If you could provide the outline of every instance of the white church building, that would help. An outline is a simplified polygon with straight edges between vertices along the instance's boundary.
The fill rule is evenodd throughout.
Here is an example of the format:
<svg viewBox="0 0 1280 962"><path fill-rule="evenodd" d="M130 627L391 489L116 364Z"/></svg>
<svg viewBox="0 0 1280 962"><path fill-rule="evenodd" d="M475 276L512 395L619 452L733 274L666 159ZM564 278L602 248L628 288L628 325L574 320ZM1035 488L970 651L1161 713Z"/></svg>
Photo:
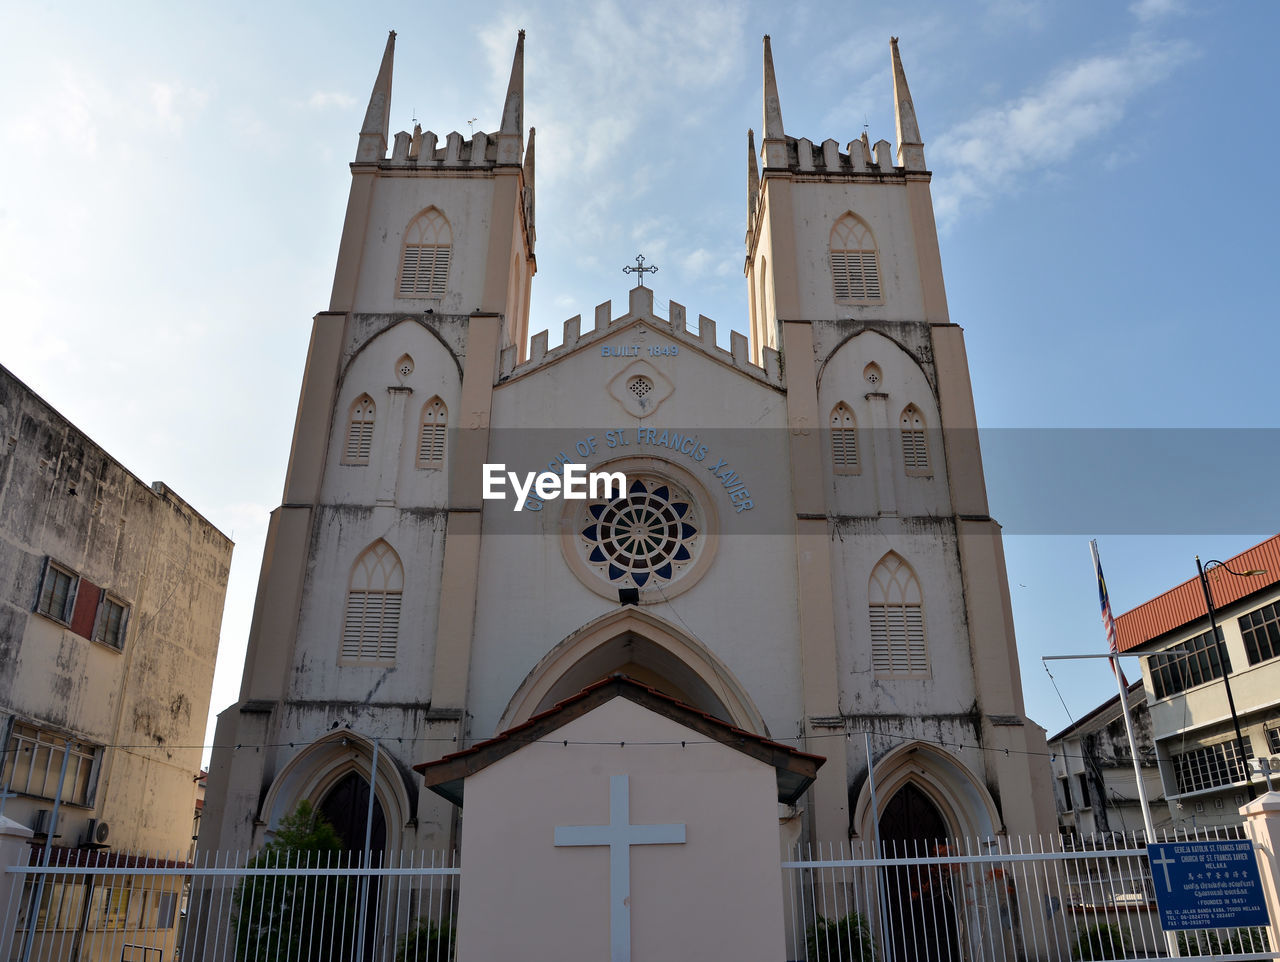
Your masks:
<svg viewBox="0 0 1280 962"><path fill-rule="evenodd" d="M330 303L315 316L282 501L271 517L239 701L219 715L200 843L205 850L258 846L304 800L329 816L352 848L361 848L374 758L374 850L454 849L463 837L461 809L414 770L504 735L616 674L627 675L683 719L710 716L715 736L777 755L777 779L815 755L825 760L799 796L777 806L785 837L814 841L916 840L1054 833L1055 819L1043 734L1025 715L1000 529L988 506L962 327L949 316L922 137L895 41L891 45L897 142L809 140L786 131L767 36L764 45L764 123L759 143L748 133L745 275L750 339L732 331L724 349L712 320L654 301L642 273L626 304L604 303L565 322L561 345L527 329L535 255L534 129L523 126L523 33L519 36L500 130L471 135L388 131L395 33L389 38L359 137ZM485 499L486 466L499 464L519 478L573 464L625 476L625 490L576 500L556 496L552 485ZM877 810L873 810L863 732L870 732ZM649 797L632 772L632 805Z"/></svg>

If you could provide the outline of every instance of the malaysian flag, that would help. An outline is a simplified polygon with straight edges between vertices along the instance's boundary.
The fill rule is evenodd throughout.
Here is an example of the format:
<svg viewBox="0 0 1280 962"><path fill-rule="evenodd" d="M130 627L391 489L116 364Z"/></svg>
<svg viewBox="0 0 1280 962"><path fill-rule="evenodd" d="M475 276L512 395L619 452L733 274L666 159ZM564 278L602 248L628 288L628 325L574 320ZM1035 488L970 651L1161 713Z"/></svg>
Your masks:
<svg viewBox="0 0 1280 962"><path fill-rule="evenodd" d="M1117 629L1110 604L1106 585L1101 566L1096 541L1091 539L1090 546L1093 563L1097 579L1101 609L1101 615L1110 651L1114 656L1119 654L1118 648ZM1111 662L1113 669L1117 674L1121 683L1127 692L1128 683L1117 659L1113 658Z"/></svg>

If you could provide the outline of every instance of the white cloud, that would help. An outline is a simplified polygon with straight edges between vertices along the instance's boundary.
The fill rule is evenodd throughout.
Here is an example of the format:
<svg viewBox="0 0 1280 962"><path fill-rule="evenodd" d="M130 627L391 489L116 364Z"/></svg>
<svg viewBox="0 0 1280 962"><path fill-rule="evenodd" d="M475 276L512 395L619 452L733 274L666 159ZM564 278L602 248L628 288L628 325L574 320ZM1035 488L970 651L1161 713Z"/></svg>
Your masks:
<svg viewBox="0 0 1280 962"><path fill-rule="evenodd" d="M315 91L307 100L307 107L319 110L336 107L345 109L357 105L357 98L344 93L329 91Z"/></svg>
<svg viewBox="0 0 1280 962"><path fill-rule="evenodd" d="M1178 15L1184 12L1184 6L1182 0L1136 0L1129 8L1131 13L1143 23L1147 23L1170 16Z"/></svg>
<svg viewBox="0 0 1280 962"><path fill-rule="evenodd" d="M155 117L170 133L180 133L188 120L201 111L208 103L210 96L207 91L175 83L153 82L150 85L150 97Z"/></svg>
<svg viewBox="0 0 1280 962"><path fill-rule="evenodd" d="M985 201L994 195L1015 190L1028 175L1049 171L1083 155L1086 146L1100 139L1123 119L1133 100L1194 55L1190 45L1180 42L1134 42L1124 53L1091 57L1059 71L1035 91L998 107L990 108L945 133L928 146L934 168L940 173L935 182L935 201L939 221L945 224L965 204Z"/></svg>

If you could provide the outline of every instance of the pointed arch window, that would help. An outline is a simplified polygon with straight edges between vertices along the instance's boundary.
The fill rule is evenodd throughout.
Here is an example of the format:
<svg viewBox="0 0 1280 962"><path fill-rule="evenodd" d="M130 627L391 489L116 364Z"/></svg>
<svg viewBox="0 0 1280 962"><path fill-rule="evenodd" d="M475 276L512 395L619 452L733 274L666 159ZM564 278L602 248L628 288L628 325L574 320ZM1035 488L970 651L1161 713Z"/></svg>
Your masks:
<svg viewBox="0 0 1280 962"><path fill-rule="evenodd" d="M445 292L451 255L452 237L449 222L437 207L430 207L418 214L406 228L397 289L397 297L441 297Z"/></svg>
<svg viewBox="0 0 1280 962"><path fill-rule="evenodd" d="M830 237L830 258L835 298L840 302L878 302L883 299L878 264L878 255L874 238L867 224L851 212L847 212L838 219L832 229Z"/></svg>
<svg viewBox="0 0 1280 962"><path fill-rule="evenodd" d="M915 405L908 405L901 414L901 429L903 460L906 473L911 476L927 476L931 474L926 425L921 412Z"/></svg>
<svg viewBox="0 0 1280 962"><path fill-rule="evenodd" d="M876 566L869 581L869 617L871 633L872 666L875 673L924 678L929 672L927 639L923 614L921 587L913 571L899 555L891 551Z"/></svg>
<svg viewBox="0 0 1280 962"><path fill-rule="evenodd" d="M831 412L830 423L832 463L837 474L857 474L860 470L860 465L857 441L856 422L852 411L846 403L840 402Z"/></svg>
<svg viewBox="0 0 1280 962"><path fill-rule="evenodd" d="M447 408L439 397L433 397L424 404L421 414L416 464L419 469L438 469L443 467L446 448L447 426Z"/></svg>
<svg viewBox="0 0 1280 962"><path fill-rule="evenodd" d="M367 394L363 394L352 403L349 413L345 445L343 451L342 463L349 465L369 465L376 411L373 399Z"/></svg>
<svg viewBox="0 0 1280 962"><path fill-rule="evenodd" d="M403 569L397 554L385 541L379 540L366 549L357 560L351 573L345 608L341 644L341 661L389 663L395 662L404 578Z"/></svg>

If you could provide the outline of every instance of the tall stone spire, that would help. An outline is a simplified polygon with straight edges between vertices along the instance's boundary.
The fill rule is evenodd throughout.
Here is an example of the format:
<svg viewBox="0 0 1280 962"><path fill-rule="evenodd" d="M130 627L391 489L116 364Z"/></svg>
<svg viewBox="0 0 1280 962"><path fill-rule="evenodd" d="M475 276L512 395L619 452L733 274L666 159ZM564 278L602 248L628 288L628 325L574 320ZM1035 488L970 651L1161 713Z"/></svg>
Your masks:
<svg viewBox="0 0 1280 962"><path fill-rule="evenodd" d="M378 162L385 158L388 143L394 48L396 34L393 29L389 34L381 64L371 95L359 138L356 158L356 162Z"/></svg>
<svg viewBox="0 0 1280 962"><path fill-rule="evenodd" d="M754 130L748 129L748 219L747 223L748 239L756 218L760 183L754 138Z"/></svg>
<svg viewBox="0 0 1280 962"><path fill-rule="evenodd" d="M497 164L520 164L522 151L524 80L524 54L525 32L522 28L518 33L518 37L504 106L501 125L497 140Z"/></svg>
<svg viewBox="0 0 1280 962"><path fill-rule="evenodd" d="M524 204L528 238L527 243L530 254L533 254L535 238L535 144L536 128L530 127L528 140L524 156Z"/></svg>
<svg viewBox="0 0 1280 962"><path fill-rule="evenodd" d="M763 42L764 88L763 97L763 132L764 166L769 167L779 167L786 166L786 141L769 35L764 35Z"/></svg>
<svg viewBox="0 0 1280 962"><path fill-rule="evenodd" d="M914 108L898 49L898 38L892 37L890 41L893 78L897 141L897 164L909 170L926 170L922 141Z"/></svg>

